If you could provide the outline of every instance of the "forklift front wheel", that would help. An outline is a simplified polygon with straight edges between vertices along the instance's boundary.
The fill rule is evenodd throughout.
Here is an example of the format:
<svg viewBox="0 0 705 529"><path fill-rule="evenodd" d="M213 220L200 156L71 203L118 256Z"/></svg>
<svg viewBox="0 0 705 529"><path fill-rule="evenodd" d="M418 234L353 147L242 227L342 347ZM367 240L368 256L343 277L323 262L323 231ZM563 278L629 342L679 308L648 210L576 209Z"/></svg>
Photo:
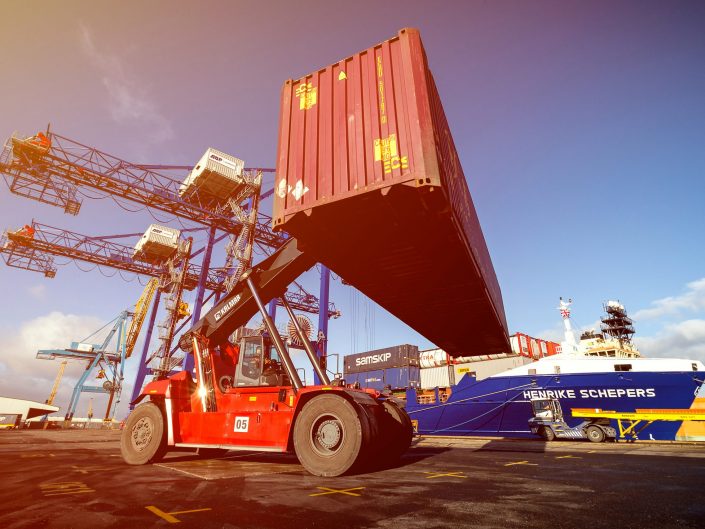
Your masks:
<svg viewBox="0 0 705 529"><path fill-rule="evenodd" d="M138 406L129 416L121 435L121 452L124 459L130 465L141 465L158 461L163 457L166 451L166 438L164 434L164 420L161 410L154 402L147 402Z"/></svg>
<svg viewBox="0 0 705 529"><path fill-rule="evenodd" d="M341 475L353 467L361 454L363 442L363 436L361 420L353 405L342 397L331 395L318 395L305 404L295 423L293 437L295 452L301 464L312 474L319 476L332 477Z"/></svg>
<svg viewBox="0 0 705 529"><path fill-rule="evenodd" d="M542 438L546 441L551 441L555 440L556 436L554 432L551 428L547 426L543 426L540 431L540 434Z"/></svg>
<svg viewBox="0 0 705 529"><path fill-rule="evenodd" d="M592 425L588 427L586 431L587 438L592 442L599 443L605 441L605 434L603 430L597 426Z"/></svg>

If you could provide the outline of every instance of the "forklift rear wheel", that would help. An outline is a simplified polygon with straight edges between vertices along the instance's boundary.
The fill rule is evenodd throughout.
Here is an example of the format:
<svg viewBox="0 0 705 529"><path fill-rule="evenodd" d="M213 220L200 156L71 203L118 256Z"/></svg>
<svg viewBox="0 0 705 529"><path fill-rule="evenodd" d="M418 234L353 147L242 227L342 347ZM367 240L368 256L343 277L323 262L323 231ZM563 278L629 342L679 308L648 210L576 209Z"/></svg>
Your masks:
<svg viewBox="0 0 705 529"><path fill-rule="evenodd" d="M389 399L382 403L385 412L384 417L384 422L382 426L383 436L386 448L384 452L385 459L384 463L392 463L398 460L408 449L411 444L413 436L413 426L409 417L405 410Z"/></svg>
<svg viewBox="0 0 705 529"><path fill-rule="evenodd" d="M358 460L362 450L363 438L361 419L353 405L342 397L334 395L318 395L305 404L295 423L293 437L295 452L300 462L311 474L328 477L339 476L352 468Z"/></svg>
<svg viewBox="0 0 705 529"><path fill-rule="evenodd" d="M596 426L589 426L586 431L587 438L592 442L599 443L605 441L605 435L604 431L600 428Z"/></svg>
<svg viewBox="0 0 705 529"><path fill-rule="evenodd" d="M549 427L545 426L541 428L540 434L543 439L547 441L551 441L555 440L556 437L554 431Z"/></svg>
<svg viewBox="0 0 705 529"><path fill-rule="evenodd" d="M141 465L159 461L166 452L166 438L164 434L164 418L160 409L154 402L147 402L134 409L127 420L121 436L121 452L124 459L130 465Z"/></svg>

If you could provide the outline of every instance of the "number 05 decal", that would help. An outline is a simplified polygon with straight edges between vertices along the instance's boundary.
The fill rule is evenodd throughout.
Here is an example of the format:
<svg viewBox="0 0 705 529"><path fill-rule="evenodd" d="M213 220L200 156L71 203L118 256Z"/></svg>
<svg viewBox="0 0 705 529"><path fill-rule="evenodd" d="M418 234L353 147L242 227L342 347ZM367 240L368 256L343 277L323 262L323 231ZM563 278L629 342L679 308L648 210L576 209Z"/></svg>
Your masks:
<svg viewBox="0 0 705 529"><path fill-rule="evenodd" d="M235 417L234 432L248 432L249 424L249 417Z"/></svg>

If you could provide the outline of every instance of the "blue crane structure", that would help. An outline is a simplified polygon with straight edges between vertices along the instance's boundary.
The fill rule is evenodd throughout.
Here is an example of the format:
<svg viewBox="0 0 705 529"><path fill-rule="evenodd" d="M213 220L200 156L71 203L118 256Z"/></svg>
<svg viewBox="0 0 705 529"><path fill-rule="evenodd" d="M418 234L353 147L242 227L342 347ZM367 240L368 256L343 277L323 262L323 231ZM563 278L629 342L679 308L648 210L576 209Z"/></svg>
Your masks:
<svg viewBox="0 0 705 529"><path fill-rule="evenodd" d="M118 402L121 390L127 351L128 332L127 325L128 320L135 314L125 309L112 322L112 327L101 344L87 343L91 338L103 329L100 329L80 342L72 342L68 349L51 349L38 351L37 358L50 360L57 359L86 361L87 365L75 386L65 416L65 420L70 423L75 412L81 393L98 393L109 394L104 421L112 420ZM100 370L97 378L106 379L101 386L87 385L88 376L96 370ZM110 343L116 337L116 350L109 350Z"/></svg>
<svg viewBox="0 0 705 529"><path fill-rule="evenodd" d="M224 292L228 269L210 267L213 246L228 236L238 236L243 230L242 218L225 206L214 206L194 192L186 199L179 196L181 181L168 176L164 172L188 170L189 166L133 164L48 130L29 137L15 134L6 143L0 157L0 172L12 193L44 203L60 207L68 214L77 215L80 211L83 198L118 198L198 224L208 232L208 241L204 247L191 253L191 258L203 253L201 267L188 263L184 276L184 288L196 290L196 298L190 319L182 324L199 319L203 304L212 296L217 300ZM132 260L132 248L116 243L114 239L142 234L90 237L32 222L33 237L24 237L18 232L7 232L5 241L0 241L0 249L8 265L42 272L47 277L54 277L57 270L52 256L62 256L153 277L163 274L162 267ZM320 303L300 286L298 292L288 292L287 299L293 308L319 314L318 353L324 360L329 318L340 315L329 299L330 271L321 266ZM287 237L270 230L271 218L257 211L252 242L267 250L279 247ZM145 360L160 300L158 291L151 312L143 354ZM148 372L142 361L135 386L137 392ZM191 356L187 355L184 364L186 371L193 368ZM260 194L260 200L272 194L270 190ZM245 171L273 171L260 168L250 168ZM269 308L273 314L276 308L272 304ZM319 310L319 306L329 310Z"/></svg>

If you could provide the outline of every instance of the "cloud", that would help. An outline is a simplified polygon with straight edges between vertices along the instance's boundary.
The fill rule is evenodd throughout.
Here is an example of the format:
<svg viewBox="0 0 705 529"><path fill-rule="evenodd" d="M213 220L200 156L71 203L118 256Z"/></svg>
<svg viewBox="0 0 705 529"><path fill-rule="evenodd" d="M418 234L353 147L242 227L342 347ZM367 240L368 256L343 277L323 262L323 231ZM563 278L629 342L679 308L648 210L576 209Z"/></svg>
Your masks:
<svg viewBox="0 0 705 529"><path fill-rule="evenodd" d="M110 109L113 119L120 124L132 124L140 127L140 129L150 131L150 140L154 143L161 143L173 138L174 134L170 121L158 111L156 104L149 97L146 88L140 85L138 81L129 74L118 56L100 51L96 46L91 32L86 26L80 25L80 37L83 50L101 77L102 82L110 96Z"/></svg>
<svg viewBox="0 0 705 529"><path fill-rule="evenodd" d="M646 357L662 357L681 358L699 360L705 362L705 319L692 319L675 324L667 326L654 336L650 337L641 337L635 338L636 345Z"/></svg>
<svg viewBox="0 0 705 529"><path fill-rule="evenodd" d="M654 319L669 315L680 313L684 311L696 311L705 310L705 278L686 284L687 291L679 296L668 297L657 300L653 302L651 307L637 311L633 316L635 321L643 320Z"/></svg>

